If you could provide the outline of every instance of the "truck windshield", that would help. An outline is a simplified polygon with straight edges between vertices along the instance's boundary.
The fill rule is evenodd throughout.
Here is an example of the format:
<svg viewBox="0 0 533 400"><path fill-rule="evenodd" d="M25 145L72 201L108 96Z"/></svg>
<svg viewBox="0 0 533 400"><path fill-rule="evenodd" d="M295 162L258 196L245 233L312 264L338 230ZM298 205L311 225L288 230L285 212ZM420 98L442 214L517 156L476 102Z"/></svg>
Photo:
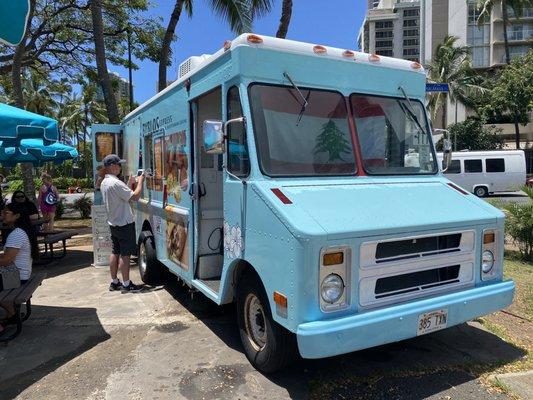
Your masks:
<svg viewBox="0 0 533 400"><path fill-rule="evenodd" d="M414 101L408 102L403 99L361 95L353 94L350 99L358 138L360 144L363 167L367 173L379 175L404 174L432 174L437 172L437 165L432 149L428 126L423 106L420 102ZM419 123L418 125L415 120L415 116Z"/></svg>
<svg viewBox="0 0 533 400"><path fill-rule="evenodd" d="M254 84L250 88L251 109L261 170L268 176L306 176L329 175L352 175L356 172L354 147L348 123L348 116L345 98L338 92L301 88L301 92L309 104L302 110L301 95L292 87Z"/></svg>

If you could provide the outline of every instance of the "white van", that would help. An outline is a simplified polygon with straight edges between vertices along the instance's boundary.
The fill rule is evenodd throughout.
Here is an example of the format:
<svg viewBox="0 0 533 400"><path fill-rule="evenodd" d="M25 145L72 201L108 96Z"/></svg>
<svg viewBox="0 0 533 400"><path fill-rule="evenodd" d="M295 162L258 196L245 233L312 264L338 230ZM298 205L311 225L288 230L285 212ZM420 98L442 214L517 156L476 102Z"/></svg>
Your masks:
<svg viewBox="0 0 533 400"><path fill-rule="evenodd" d="M499 192L518 191L525 184L526 178L526 169L525 156L523 150L500 150L498 151L468 151L454 152L452 155L452 161L450 166L444 173L446 177L455 183L479 197L484 197L490 194ZM438 153L439 165L442 165L442 153Z"/></svg>

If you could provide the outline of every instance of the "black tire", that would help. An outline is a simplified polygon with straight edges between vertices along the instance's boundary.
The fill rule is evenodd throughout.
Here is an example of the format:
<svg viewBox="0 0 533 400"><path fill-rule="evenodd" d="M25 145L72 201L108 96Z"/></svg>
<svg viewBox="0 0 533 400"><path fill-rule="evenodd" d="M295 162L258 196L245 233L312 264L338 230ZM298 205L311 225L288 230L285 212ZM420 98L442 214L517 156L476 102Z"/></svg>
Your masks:
<svg viewBox="0 0 533 400"><path fill-rule="evenodd" d="M140 275L143 282L149 285L155 285L159 284L164 280L166 273L166 269L163 264L158 261L156 254L154 239L152 233L148 231L142 231L139 237L138 246L138 262Z"/></svg>
<svg viewBox="0 0 533 400"><path fill-rule="evenodd" d="M479 186L475 188L474 193L477 197L484 198L482 197L487 197L489 193L487 188L483 186Z"/></svg>
<svg viewBox="0 0 533 400"><path fill-rule="evenodd" d="M77 193L82 193L83 191L81 187L78 187L76 190Z"/></svg>
<svg viewBox="0 0 533 400"><path fill-rule="evenodd" d="M262 285L258 278L255 275L247 274L242 277L237 287L237 316L240 335L246 356L252 365L258 370L264 373L272 373L279 370L293 362L297 357L298 353L296 339L295 335L288 331L273 320L269 303ZM252 329L246 326L250 324L246 322L249 306L246 304L251 300L257 300L262 308L263 313L257 313L254 319L256 327L261 325L259 320L263 321L264 341L259 344L260 340L255 339L251 333Z"/></svg>

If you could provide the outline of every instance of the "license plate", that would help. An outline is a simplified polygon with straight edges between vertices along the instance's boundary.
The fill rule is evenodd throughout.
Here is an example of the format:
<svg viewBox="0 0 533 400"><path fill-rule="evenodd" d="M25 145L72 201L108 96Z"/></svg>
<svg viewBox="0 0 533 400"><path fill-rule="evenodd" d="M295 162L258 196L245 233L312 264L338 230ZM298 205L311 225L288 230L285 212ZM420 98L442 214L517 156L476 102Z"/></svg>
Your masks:
<svg viewBox="0 0 533 400"><path fill-rule="evenodd" d="M418 318L417 335L421 335L425 334L442 329L446 328L447 324L448 316L448 309L442 309L426 313L420 314Z"/></svg>

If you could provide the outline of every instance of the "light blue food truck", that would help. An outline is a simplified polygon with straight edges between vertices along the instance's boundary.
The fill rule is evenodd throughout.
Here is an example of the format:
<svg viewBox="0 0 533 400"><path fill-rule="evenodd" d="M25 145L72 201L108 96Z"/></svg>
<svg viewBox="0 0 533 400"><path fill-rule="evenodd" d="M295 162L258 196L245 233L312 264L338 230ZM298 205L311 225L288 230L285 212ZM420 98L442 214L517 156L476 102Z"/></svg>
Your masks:
<svg viewBox="0 0 533 400"><path fill-rule="evenodd" d="M243 33L211 56L192 57L180 65L179 80L129 114L121 125L93 126L95 166L109 153L116 152L128 160L123 169L125 178L141 169L150 172L141 200L134 205L139 249L139 269L145 283L156 283L167 270L218 304L236 302L238 324L246 356L256 368L266 373L281 369L299 354L304 358L322 358L407 339L468 321L510 305L514 294L514 281L503 281L504 213L450 182L439 171L427 113L424 106L426 75L420 63L323 46Z"/></svg>

